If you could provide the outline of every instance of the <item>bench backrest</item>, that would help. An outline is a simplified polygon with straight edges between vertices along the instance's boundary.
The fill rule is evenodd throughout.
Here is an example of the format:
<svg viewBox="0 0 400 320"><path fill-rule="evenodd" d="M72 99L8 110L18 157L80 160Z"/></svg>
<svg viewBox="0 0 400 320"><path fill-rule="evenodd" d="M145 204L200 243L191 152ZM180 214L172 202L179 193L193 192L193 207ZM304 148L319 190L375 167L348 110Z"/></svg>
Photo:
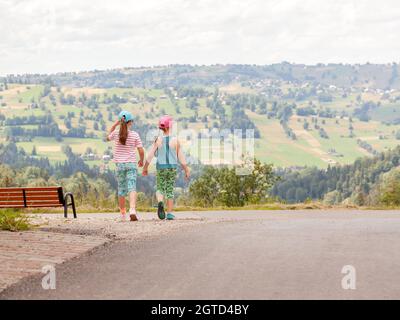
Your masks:
<svg viewBox="0 0 400 320"><path fill-rule="evenodd" d="M64 205L64 200L62 187L39 187L37 188L0 188L0 208L15 208L38 207L58 207Z"/></svg>

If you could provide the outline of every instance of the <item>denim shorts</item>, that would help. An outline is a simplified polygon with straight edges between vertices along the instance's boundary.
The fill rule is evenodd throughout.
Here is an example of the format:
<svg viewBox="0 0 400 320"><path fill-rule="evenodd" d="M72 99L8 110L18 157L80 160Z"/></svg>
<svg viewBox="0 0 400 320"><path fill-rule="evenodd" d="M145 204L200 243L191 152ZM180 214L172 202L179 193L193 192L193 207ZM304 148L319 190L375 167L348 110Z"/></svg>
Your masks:
<svg viewBox="0 0 400 320"><path fill-rule="evenodd" d="M126 196L131 192L132 192L136 191L137 169L136 164L134 163L116 163L117 171L118 192L118 196L122 197Z"/></svg>

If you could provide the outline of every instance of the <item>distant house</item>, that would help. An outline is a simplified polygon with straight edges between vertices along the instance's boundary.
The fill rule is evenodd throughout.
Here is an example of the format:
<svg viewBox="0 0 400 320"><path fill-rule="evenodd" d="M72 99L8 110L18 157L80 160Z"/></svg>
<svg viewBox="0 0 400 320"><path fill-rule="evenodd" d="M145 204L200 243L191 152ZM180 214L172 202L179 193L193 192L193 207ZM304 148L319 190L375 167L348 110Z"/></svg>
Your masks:
<svg viewBox="0 0 400 320"><path fill-rule="evenodd" d="M98 156L96 154L92 153L87 153L89 154L85 154L81 155L81 158L85 161L91 161L98 160Z"/></svg>

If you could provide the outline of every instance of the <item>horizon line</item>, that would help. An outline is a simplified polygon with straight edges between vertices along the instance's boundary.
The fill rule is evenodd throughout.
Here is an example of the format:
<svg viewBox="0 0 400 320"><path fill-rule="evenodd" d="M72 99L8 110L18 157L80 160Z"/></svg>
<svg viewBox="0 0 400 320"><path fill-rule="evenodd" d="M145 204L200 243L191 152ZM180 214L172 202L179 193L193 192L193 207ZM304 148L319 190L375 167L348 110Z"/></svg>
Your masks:
<svg viewBox="0 0 400 320"><path fill-rule="evenodd" d="M103 72L119 70L140 69L146 69L166 68L179 66L202 67L229 66L248 66L261 67L277 65L282 64L287 64L297 66L316 67L321 66L338 65L353 66L376 65L389 65L400 64L400 62L393 61L391 62L381 63L369 62L369 61L361 63L333 62L320 62L312 64L292 62L284 61L266 64L250 63L225 63L203 64L174 63L170 64L131 66L119 66L107 68L82 69L78 70L62 71L46 73L14 73L0 74L0 78L30 76L51 76L63 74L75 74L95 72Z"/></svg>

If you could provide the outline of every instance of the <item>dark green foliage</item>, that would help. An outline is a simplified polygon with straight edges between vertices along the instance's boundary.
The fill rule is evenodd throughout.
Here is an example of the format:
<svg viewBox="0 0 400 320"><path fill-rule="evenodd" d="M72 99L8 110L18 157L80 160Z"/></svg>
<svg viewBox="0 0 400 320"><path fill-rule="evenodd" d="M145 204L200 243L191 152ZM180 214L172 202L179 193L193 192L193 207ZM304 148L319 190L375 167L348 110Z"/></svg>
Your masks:
<svg viewBox="0 0 400 320"><path fill-rule="evenodd" d="M306 116L315 115L317 114L315 110L311 107L306 107L302 108L298 108L296 111L296 114L300 116Z"/></svg>
<svg viewBox="0 0 400 320"><path fill-rule="evenodd" d="M219 167L206 166L201 175L190 185L190 196L194 204L199 206L210 207L217 205L222 205L230 207L239 206L252 203L260 203L267 200L268 192L277 179L273 172L271 165L264 164L256 160L254 163L254 167L249 174L243 175L238 174L237 168Z"/></svg>
<svg viewBox="0 0 400 320"><path fill-rule="evenodd" d="M394 149L378 155L372 158L368 157L356 160L353 165L335 166L329 166L328 169L307 168L299 170L297 169L283 169L278 173L281 177L281 181L274 185L271 191L271 194L291 203L296 202L302 202L306 198L321 200L329 193L333 191L338 192L337 198L341 201L348 199L348 201L359 205L372 204L377 204L379 200L371 198L370 191L380 183L381 176L400 165L400 145ZM302 192L298 191L300 188Z"/></svg>

